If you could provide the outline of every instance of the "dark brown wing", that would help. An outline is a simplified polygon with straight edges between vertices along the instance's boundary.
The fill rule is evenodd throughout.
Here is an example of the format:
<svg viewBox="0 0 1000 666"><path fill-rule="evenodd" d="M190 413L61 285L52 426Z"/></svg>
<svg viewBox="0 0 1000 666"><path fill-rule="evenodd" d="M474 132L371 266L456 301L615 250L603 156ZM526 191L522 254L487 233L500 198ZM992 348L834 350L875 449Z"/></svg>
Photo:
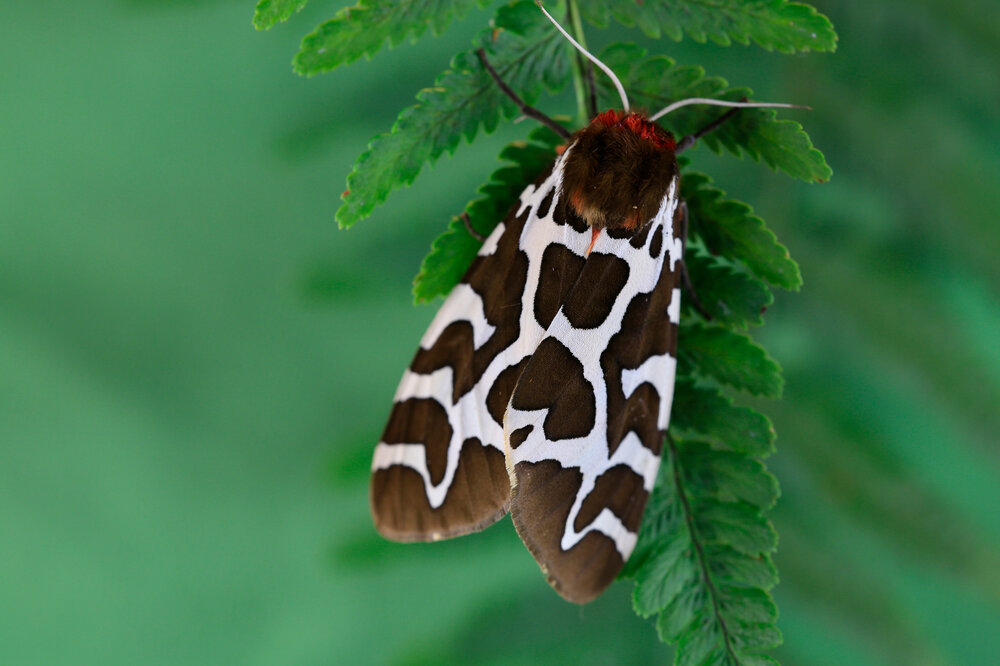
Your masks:
<svg viewBox="0 0 1000 666"><path fill-rule="evenodd" d="M611 583L633 550L646 500L656 478L663 435L668 425L676 364L675 355L680 303L679 275L682 246L674 225L678 196L676 177L654 222L633 238L613 238L603 232L516 386L506 416L507 464L513 471L511 510L516 529L555 589L568 600L581 603L592 600Z"/></svg>
<svg viewBox="0 0 1000 666"><path fill-rule="evenodd" d="M515 384L580 269L591 232L577 219L574 224L555 221L562 170L560 157L551 169L523 192L519 202L486 241L461 283L453 290L434 319L398 389L390 419L372 460L371 505L376 528L386 537L402 541L443 539L479 530L501 518L509 507L510 483L504 456L503 416Z"/></svg>

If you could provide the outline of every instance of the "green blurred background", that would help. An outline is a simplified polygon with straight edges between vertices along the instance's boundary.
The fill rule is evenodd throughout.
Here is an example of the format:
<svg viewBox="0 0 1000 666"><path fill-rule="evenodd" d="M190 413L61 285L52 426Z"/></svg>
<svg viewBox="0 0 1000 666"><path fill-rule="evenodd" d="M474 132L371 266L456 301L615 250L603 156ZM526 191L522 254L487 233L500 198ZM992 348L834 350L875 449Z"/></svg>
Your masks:
<svg viewBox="0 0 1000 666"><path fill-rule="evenodd" d="M350 232L338 232L332 218L352 160L485 24L491 11L474 12L439 39L426 38L317 79L298 78L288 64L302 36L342 5L318 0L270 33L253 32L251 0L112 0L80 2L6 2L0 44L0 664L664 663L672 654L630 610L628 584L617 584L595 604L578 609L552 594L508 522L451 543L400 546L377 539L367 511L367 467L399 377L434 309L411 306L409 284L430 242L494 169L500 148L530 128L510 124L440 164ZM761 407L776 420L780 452L769 461L785 492L773 516L780 532L778 600L786 643L777 653L786 665L1000 664L1000 449L1000 75L1000 23L991 0L821 0L841 35L838 54L787 57L750 47L663 42L655 48L755 89L759 98L810 104L816 111L796 113L836 171L829 185L804 185L752 163L693 150L694 166L713 175L721 187L754 205L802 264L806 287L801 294L780 294L758 336L786 368L785 400ZM597 46L617 36L642 40L636 31L589 31ZM539 103L550 114L573 110L566 95Z"/></svg>

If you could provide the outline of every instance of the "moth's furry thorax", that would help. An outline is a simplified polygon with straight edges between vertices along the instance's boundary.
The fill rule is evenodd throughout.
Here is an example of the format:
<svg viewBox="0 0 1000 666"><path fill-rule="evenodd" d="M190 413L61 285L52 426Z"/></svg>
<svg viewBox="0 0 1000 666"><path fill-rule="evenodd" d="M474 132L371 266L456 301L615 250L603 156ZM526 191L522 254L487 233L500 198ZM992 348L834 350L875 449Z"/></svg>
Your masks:
<svg viewBox="0 0 1000 666"><path fill-rule="evenodd" d="M655 216L674 176L678 170L675 155L675 144L671 135L641 114L608 111L599 115L586 127L577 132L570 140L571 150L564 167L563 189L573 210L593 228L638 230Z"/></svg>

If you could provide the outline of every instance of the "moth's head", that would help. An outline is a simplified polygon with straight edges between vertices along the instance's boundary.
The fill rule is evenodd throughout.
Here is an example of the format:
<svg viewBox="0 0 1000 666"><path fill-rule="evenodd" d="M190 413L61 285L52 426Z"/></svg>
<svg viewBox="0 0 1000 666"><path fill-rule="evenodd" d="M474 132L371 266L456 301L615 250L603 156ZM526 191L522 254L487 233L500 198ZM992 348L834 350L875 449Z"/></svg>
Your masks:
<svg viewBox="0 0 1000 666"><path fill-rule="evenodd" d="M595 229L620 229L635 231L641 228L655 216L678 169L675 157L675 142L671 135L641 114L608 111L599 115L586 127L575 134L570 143L571 148L564 164L563 191L572 210Z"/></svg>

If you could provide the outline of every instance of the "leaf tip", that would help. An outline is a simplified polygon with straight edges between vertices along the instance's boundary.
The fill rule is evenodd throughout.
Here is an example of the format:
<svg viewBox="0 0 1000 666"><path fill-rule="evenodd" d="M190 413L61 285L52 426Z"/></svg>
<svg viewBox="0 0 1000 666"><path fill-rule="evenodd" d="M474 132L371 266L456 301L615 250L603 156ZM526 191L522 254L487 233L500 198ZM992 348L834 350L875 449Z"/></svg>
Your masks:
<svg viewBox="0 0 1000 666"><path fill-rule="evenodd" d="M338 208L335 214L335 220L339 229L345 230L350 228L359 219L355 212L351 212L349 203L345 202Z"/></svg>

